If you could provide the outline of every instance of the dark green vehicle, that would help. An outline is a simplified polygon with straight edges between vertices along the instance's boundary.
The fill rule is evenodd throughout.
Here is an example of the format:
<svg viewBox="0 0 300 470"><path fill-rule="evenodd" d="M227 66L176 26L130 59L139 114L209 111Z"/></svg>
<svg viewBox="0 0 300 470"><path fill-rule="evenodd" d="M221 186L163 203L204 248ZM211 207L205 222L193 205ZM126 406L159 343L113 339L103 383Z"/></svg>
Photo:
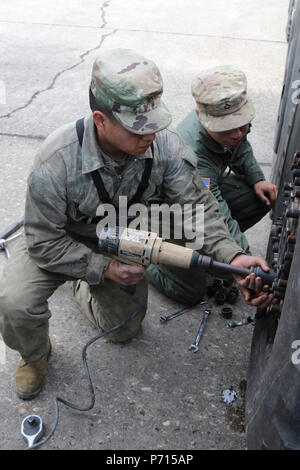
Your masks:
<svg viewBox="0 0 300 470"><path fill-rule="evenodd" d="M300 450L300 224L298 224L300 213L300 6L300 0L290 0L289 15L286 32L288 44L285 72L274 142L274 158L272 170L272 181L279 187L279 197L272 214L272 227L270 233L266 258L277 274L277 280L274 286L274 293L278 303L264 312L257 312L257 319L253 335L249 368L246 407L246 420L247 446L249 450L259 449L272 450Z"/></svg>

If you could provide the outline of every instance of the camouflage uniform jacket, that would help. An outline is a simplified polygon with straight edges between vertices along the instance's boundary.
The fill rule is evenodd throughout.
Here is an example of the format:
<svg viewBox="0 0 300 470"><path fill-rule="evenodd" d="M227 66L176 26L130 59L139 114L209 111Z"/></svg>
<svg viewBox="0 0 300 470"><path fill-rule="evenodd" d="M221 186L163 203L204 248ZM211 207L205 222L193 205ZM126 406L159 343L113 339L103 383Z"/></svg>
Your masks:
<svg viewBox="0 0 300 470"><path fill-rule="evenodd" d="M109 260L92 248L89 242L96 242L96 226L82 222L83 218L95 216L100 203L98 194L90 173L98 168L113 204L118 208L118 196L127 196L129 200L135 194L144 170L145 159L152 156L154 161L150 179L150 183L143 196L146 201L159 191L163 195L165 202L182 204L195 203L205 205L204 222L204 241L203 252L222 262L230 262L235 255L242 252L241 248L233 241L224 223L224 217L219 213L217 201L205 187L198 174L195 156L189 147L185 146L177 133L166 129L156 134L153 156L149 148L144 154L137 157L131 156L121 175L105 164L102 158L92 116L85 118L85 130L82 147L79 145L74 122L59 129L49 136L42 145L36 157L34 165L28 179L24 227L29 254L40 268L75 278L85 279L89 284L97 284L101 282Z"/></svg>
<svg viewBox="0 0 300 470"><path fill-rule="evenodd" d="M194 152L197 158L197 165L201 178L210 178L210 190L219 203L220 211L225 215L227 224L230 232L235 234L235 240L242 246L246 246L249 244L243 241L244 236L240 230L237 222L231 217L231 213L226 201L224 200L221 192L220 185L228 173L228 169L237 175L244 176L250 187L257 182L266 179L254 156L251 145L245 137L241 144L233 151L224 148L210 137L200 122L194 110L180 123L177 129L186 145L190 146Z"/></svg>

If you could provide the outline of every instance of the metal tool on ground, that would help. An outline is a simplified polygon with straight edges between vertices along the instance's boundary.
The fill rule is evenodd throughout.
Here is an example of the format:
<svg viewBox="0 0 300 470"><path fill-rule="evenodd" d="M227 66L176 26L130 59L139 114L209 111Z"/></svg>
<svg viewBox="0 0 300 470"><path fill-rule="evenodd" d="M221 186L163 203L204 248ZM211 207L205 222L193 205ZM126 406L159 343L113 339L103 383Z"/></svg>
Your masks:
<svg viewBox="0 0 300 470"><path fill-rule="evenodd" d="M190 345L189 350L193 350L194 353L198 352L199 348L198 347L199 343L205 327L208 317L211 312L209 309L205 310L203 318L200 324L200 326L196 337L194 343Z"/></svg>
<svg viewBox="0 0 300 470"><path fill-rule="evenodd" d="M250 269L242 268L215 261L211 257L202 255L190 248L180 246L173 243L166 242L155 233L147 231L143 231L122 227L105 227L96 233L99 237L98 248L101 253L118 259L128 264L141 265L146 267L152 264L162 264L180 267L186 269L194 267L198 267L217 272L236 274L245 277L251 273L254 273L262 279L263 284L267 284L271 286L277 275L273 271L265 272L259 266L251 267Z"/></svg>
<svg viewBox="0 0 300 470"><path fill-rule="evenodd" d="M181 310L167 316L162 316L160 317L160 321L164 323L169 321L179 316L180 316L189 311L193 308L193 306L189 306ZM202 305L207 303L207 301L201 301L201 302L196 305Z"/></svg>
<svg viewBox="0 0 300 470"><path fill-rule="evenodd" d="M243 326L248 324L254 322L256 318L256 315L253 315L249 316L245 319L240 321L228 322L227 325L230 328L234 328L239 326Z"/></svg>
<svg viewBox="0 0 300 470"><path fill-rule="evenodd" d="M39 441L43 434L43 423L41 417L37 415L29 415L22 421L21 428L21 433L28 445L28 449L31 449L35 443L36 444Z"/></svg>
<svg viewBox="0 0 300 470"><path fill-rule="evenodd" d="M260 309L259 307L256 311L256 314L251 315L246 318L239 321L228 322L227 325L230 328L235 328L235 327L247 325L256 321L260 319L266 315L266 313L265 309Z"/></svg>
<svg viewBox="0 0 300 470"><path fill-rule="evenodd" d="M9 258L10 256L9 251L6 245L9 242L20 236L22 232L19 233L15 235L12 235L13 233L23 226L24 221L24 217L22 217L19 219L13 224L7 228L7 229L0 233L0 250L4 250L6 257Z"/></svg>
<svg viewBox="0 0 300 470"><path fill-rule="evenodd" d="M164 323L164 322L168 322L168 321L172 320L172 319L182 315L187 312L191 310L192 307L190 306L187 307L181 310L167 316L162 316L160 317L160 321Z"/></svg>
<svg viewBox="0 0 300 470"><path fill-rule="evenodd" d="M208 297L214 297L217 292L221 287L223 284L223 280L221 279L216 278L211 285L208 285L207 289L207 293Z"/></svg>
<svg viewBox="0 0 300 470"><path fill-rule="evenodd" d="M237 299L239 294L239 290L237 286L231 286L228 291L227 293L226 300L229 304L233 304L235 303Z"/></svg>
<svg viewBox="0 0 300 470"><path fill-rule="evenodd" d="M221 286L217 291L215 295L215 303L218 305L222 305L226 302L227 296L227 289L223 286Z"/></svg>
<svg viewBox="0 0 300 470"><path fill-rule="evenodd" d="M221 309L221 313L222 317L226 319L230 319L232 316L232 309L233 308L226 306Z"/></svg>

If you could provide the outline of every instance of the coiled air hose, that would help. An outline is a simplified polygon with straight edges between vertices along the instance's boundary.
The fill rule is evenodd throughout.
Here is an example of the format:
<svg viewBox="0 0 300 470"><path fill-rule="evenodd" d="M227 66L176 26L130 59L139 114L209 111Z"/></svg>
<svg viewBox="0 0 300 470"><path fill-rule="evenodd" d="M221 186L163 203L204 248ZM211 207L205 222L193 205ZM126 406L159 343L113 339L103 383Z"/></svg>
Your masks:
<svg viewBox="0 0 300 470"><path fill-rule="evenodd" d="M88 347L96 341L113 332L121 328L139 315L144 307L144 305L133 295L135 291L135 286L131 286L127 287L119 287L123 290L128 294L132 301L138 305L138 310L129 317L110 329L103 332L97 335L87 342L82 351L82 358L83 364L87 379L89 388L91 395L91 402L89 406L85 407L80 407L58 396L54 398L55 413L55 417L53 425L51 431L43 439L28 447L24 450L31 450L36 449L40 447L46 443L53 435L57 427L59 419L59 402L69 407L78 411L88 411L94 407L95 401L95 394L94 389L89 370L86 356Z"/></svg>

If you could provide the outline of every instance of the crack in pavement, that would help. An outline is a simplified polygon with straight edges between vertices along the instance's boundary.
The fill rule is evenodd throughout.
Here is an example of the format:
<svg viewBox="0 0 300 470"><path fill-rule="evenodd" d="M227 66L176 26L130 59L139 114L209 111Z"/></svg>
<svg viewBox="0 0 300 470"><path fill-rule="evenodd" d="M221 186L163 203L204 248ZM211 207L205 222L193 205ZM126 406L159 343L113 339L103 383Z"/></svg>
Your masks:
<svg viewBox="0 0 300 470"><path fill-rule="evenodd" d="M106 38L116 33L119 30L115 29L113 31L102 35L100 41L98 45L86 51L79 56L80 60L76 63L57 73L52 80L49 86L41 90L36 91L26 103L22 106L16 108L8 113L4 115L0 115L0 119L9 118L14 114L19 111L24 109L30 106L33 101L41 94L50 90L53 89L58 78L63 74L77 67L83 63L87 55L101 47ZM103 29L107 26L107 22L105 16L105 9L109 4L111 0L106 0L103 4L100 9L101 13L102 26L98 29Z"/></svg>
<svg viewBox="0 0 300 470"><path fill-rule="evenodd" d="M278 43L286 45L286 41L279 39L256 38L225 35L212 34L206 33L198 33L178 32L172 31L152 30L128 28L116 28L116 31L125 32L130 32L147 33L154 34L152 33L180 36L209 37L217 39L226 39L248 41ZM31 23L24 21L0 20L0 23L20 24L31 25L29 24L44 26L50 26L68 28L66 27L75 28L98 29L99 30L99 26L72 24L47 23L41 22L33 22Z"/></svg>
<svg viewBox="0 0 300 470"><path fill-rule="evenodd" d="M217 39L224 39L244 41L264 42L273 43L277 43L286 45L286 41L283 40L258 38L244 37L236 37L228 35L219 35L204 33L194 33L174 32L170 31L152 30L144 30L125 28L118 28L117 31L122 32L126 32L149 33L153 33L169 35L183 36L196 37L207 37Z"/></svg>
<svg viewBox="0 0 300 470"><path fill-rule="evenodd" d="M41 90L36 91L25 104L16 108L4 115L0 115L0 119L9 118L15 113L24 109L30 106L33 101L40 95L54 88L56 82L60 76L69 71L77 67L83 63L87 55L101 47L106 38L114 34L119 31L125 31L149 33L168 34L174 34L173 32L159 31L146 30L116 28L112 32L101 35L101 39L98 45L86 51L79 56L80 60L76 63L57 73L52 80L49 86ZM195 36L216 37L225 39L242 40L256 41L271 42L283 43L283 41L261 39L251 38L239 38L227 36L217 36L206 34L182 33L175 33L177 35L191 36ZM105 10L109 5L111 0L106 0L100 8L102 25L97 29L104 29L107 25ZM29 136L29 138L41 139L41 136ZM8 136L12 134L6 133L0 133L0 135L6 135ZM20 137L25 137L27 136L20 135ZM12 135L17 136L17 133Z"/></svg>
<svg viewBox="0 0 300 470"><path fill-rule="evenodd" d="M46 137L47 136L33 135L15 134L9 133L4 133L0 132L0 136L10 137L14 137L27 139L40 140L44 140Z"/></svg>
<svg viewBox="0 0 300 470"><path fill-rule="evenodd" d="M20 21L4 20L0 20L0 23L13 24L33 25L42 26L62 27L63 28L75 28L96 29L102 29L102 26L85 25L77 24L73 24L55 23L35 22Z"/></svg>

